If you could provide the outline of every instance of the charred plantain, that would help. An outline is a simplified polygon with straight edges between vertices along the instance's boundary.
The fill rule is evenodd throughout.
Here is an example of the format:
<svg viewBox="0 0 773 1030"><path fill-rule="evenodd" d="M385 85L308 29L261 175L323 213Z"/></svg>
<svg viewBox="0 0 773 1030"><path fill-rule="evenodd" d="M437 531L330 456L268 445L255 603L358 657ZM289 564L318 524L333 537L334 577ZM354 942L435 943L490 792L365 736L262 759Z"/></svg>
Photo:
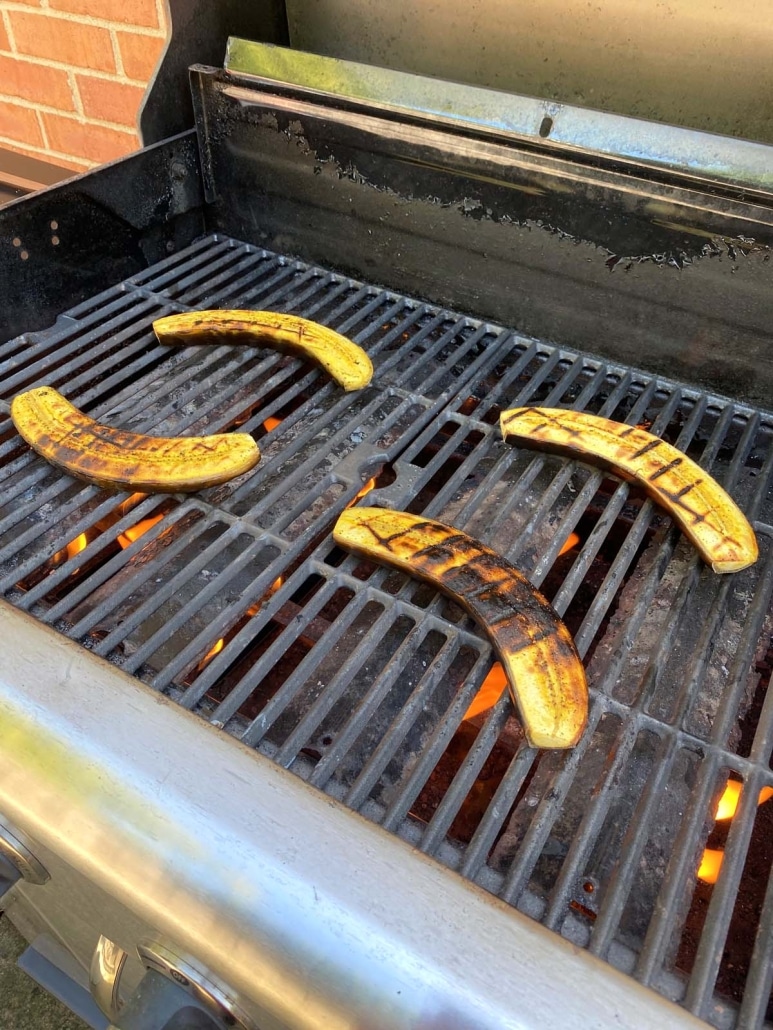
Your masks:
<svg viewBox="0 0 773 1030"><path fill-rule="evenodd" d="M16 396L11 405L11 417L19 433L31 447L53 465L79 478L106 488L138 490L144 492L190 492L223 483L251 469L259 460L261 452L248 434L225 434L202 437L161 438L136 434L97 423L77 409L51 387L40 387Z"/></svg>
<svg viewBox="0 0 773 1030"><path fill-rule="evenodd" d="M372 559L393 566L432 584L466 609L484 628L506 672L511 693L521 715L527 739L532 746L544 748L568 748L577 744L587 721L588 694L584 670L570 633L547 601L518 570L490 548L449 526L404 512L377 508L352 508L342 512L332 533L337 544Z"/></svg>
<svg viewBox="0 0 773 1030"><path fill-rule="evenodd" d="M582 412L560 409L526 407L502 412L500 421L503 438L521 441L534 448L562 453L582 461L602 466L625 480L638 484L676 521L707 563L719 574L738 571L754 563L758 557L758 545L753 529L733 500L703 469L672 445L640 428Z"/></svg>
<svg viewBox="0 0 773 1030"><path fill-rule="evenodd" d="M373 366L366 352L352 341L332 330L312 321L294 315L263 311L215 309L171 315L155 320L153 327L160 342L166 344L186 344L190 345L230 343L245 343L272 348L318 364L346 391L358 390L370 384L373 373Z"/></svg>

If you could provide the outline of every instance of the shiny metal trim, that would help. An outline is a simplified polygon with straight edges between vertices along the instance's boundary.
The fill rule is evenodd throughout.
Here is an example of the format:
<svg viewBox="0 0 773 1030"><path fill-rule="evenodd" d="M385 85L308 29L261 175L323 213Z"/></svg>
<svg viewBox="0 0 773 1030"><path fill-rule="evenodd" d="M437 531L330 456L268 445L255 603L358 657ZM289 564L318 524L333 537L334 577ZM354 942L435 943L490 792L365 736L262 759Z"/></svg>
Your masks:
<svg viewBox="0 0 773 1030"><path fill-rule="evenodd" d="M390 0L286 0L291 45L302 50L574 104L591 106L625 115L773 142L773 120L768 99L773 91L770 7L755 0L668 0L664 3L645 0L446 0L441 4ZM234 34L262 39L268 36L233 29Z"/></svg>
<svg viewBox="0 0 773 1030"><path fill-rule="evenodd" d="M5 602L0 602L0 638L9 642L0 671L0 809L36 840L235 990L260 1030L405 1030L432 1026L452 1030L542 1030L560 1020L565 1030L594 1026L651 1030L705 1027L687 1012L517 912L211 726Z"/></svg>
<svg viewBox="0 0 773 1030"><path fill-rule="evenodd" d="M773 189L773 150L769 145L556 102L404 72L232 37L228 41L225 66L232 74L248 75L263 83L297 87L316 95L377 107L385 112L413 113L449 124L510 135L550 149L593 154L620 161L630 161L717 182L767 191Z"/></svg>
<svg viewBox="0 0 773 1030"><path fill-rule="evenodd" d="M93 954L89 974L89 984L92 996L104 1015L112 1021L117 1019L124 1002L120 994L120 984L122 972L128 956L127 952L102 934L99 939Z"/></svg>
<svg viewBox="0 0 773 1030"><path fill-rule="evenodd" d="M175 947L160 941L147 940L139 943L137 949L140 959L147 968L154 969L185 989L198 1002L222 1021L224 1015L229 1026L235 1026L243 1030L259 1030L257 1024L248 1017L231 989L197 962L194 958L180 954Z"/></svg>
<svg viewBox="0 0 773 1030"><path fill-rule="evenodd" d="M15 825L0 816L0 854L16 868L20 875L26 882L37 885L45 884L50 878L48 872L33 853L34 843L26 834Z"/></svg>

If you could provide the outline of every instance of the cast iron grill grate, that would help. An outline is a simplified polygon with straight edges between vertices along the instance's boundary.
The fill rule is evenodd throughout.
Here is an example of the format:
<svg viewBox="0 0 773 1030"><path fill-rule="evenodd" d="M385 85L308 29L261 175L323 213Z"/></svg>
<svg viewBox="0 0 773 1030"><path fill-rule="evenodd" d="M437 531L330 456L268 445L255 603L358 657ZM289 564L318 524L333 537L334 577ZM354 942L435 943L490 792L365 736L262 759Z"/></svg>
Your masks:
<svg viewBox="0 0 773 1030"><path fill-rule="evenodd" d="M66 313L51 329L21 337L0 348L0 590L12 603L60 630L510 903L719 1026L761 1024L770 994L773 900L760 789L772 785L773 705L763 691L769 675L773 578L771 484L773 419L760 411L537 341L221 237L208 236L181 253ZM449 521L500 550L544 590L571 629L588 668L592 699L588 730L574 751L537 753L526 745L506 694L475 717L464 718L495 660L486 639L461 611L419 582L340 552L329 535L338 513L367 493L367 501ZM497 427L500 409L524 403L573 406L651 428L708 467L757 523L762 556L756 566L730 578L711 574L665 517L629 486L577 463L504 445ZM191 497L110 494L63 476L28 451L9 423L8 404L17 392L46 382L90 414L122 427L164 435L241 429L258 438L264 458L253 474ZM169 312L215 306L283 309L324 322L367 347L377 369L372 386L348 396L315 371L279 354L236 347L164 349L153 339L151 320ZM743 782L739 810L723 840L724 860L716 886L696 885L696 873L728 775ZM743 959L727 936L741 900L748 908ZM730 976L724 950L744 967Z"/></svg>

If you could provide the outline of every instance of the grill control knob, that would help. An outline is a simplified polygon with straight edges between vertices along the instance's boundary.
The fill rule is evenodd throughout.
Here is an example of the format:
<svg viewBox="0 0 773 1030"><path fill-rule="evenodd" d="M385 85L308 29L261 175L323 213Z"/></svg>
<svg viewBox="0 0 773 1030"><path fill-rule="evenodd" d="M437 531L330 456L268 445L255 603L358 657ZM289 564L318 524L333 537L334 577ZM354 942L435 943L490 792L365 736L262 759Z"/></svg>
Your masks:
<svg viewBox="0 0 773 1030"><path fill-rule="evenodd" d="M16 882L22 879L30 883L40 885L45 883L50 878L48 873L32 852L33 843L23 832L5 819L0 818L0 899L4 896Z"/></svg>
<svg viewBox="0 0 773 1030"><path fill-rule="evenodd" d="M92 995L111 1022L110 1030L181 1030L188 1027L197 1030L259 1030L254 1021L244 1012L236 994L194 959L181 953L171 945L157 941L142 941L138 947L138 955L148 971L129 999L123 1000L120 993L121 974L128 954L116 944L102 936L93 955L90 976Z"/></svg>

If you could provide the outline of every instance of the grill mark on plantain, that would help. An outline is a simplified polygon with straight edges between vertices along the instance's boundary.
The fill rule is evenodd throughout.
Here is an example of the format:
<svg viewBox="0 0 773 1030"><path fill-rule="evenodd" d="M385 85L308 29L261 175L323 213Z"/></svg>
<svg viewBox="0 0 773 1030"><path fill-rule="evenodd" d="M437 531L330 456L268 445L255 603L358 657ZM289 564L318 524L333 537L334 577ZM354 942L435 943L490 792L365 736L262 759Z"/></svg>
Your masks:
<svg viewBox="0 0 773 1030"><path fill-rule="evenodd" d="M682 457L677 457L664 466L652 473L647 477L650 482L652 482L664 475L665 475L679 467L683 462Z"/></svg>

